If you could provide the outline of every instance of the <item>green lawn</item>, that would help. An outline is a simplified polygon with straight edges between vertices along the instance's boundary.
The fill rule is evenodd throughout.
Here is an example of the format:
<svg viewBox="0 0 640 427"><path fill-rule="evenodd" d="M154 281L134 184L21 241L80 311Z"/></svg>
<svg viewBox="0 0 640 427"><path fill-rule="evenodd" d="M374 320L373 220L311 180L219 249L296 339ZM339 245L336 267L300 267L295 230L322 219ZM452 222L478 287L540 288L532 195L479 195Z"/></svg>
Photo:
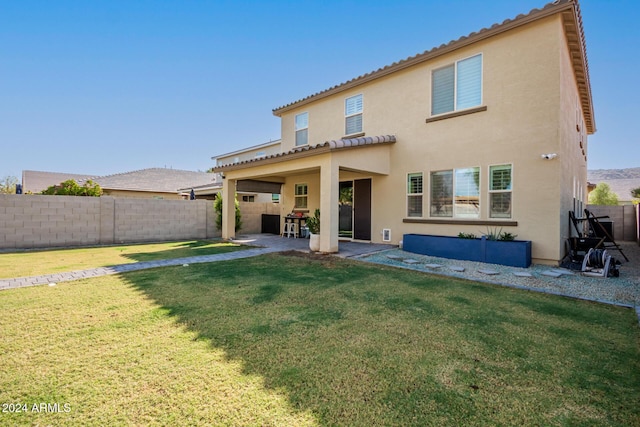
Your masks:
<svg viewBox="0 0 640 427"><path fill-rule="evenodd" d="M423 426L549 425L622 426L640 425L640 328L633 310L327 257L273 254L249 259L147 270L81 281L0 292L0 364L0 403L25 403L28 413L0 413L0 425L225 425L278 426L323 425L368 426L380 425ZM60 404L61 413L32 412L41 403Z"/></svg>
<svg viewBox="0 0 640 427"><path fill-rule="evenodd" d="M23 251L8 253L0 253L0 278L24 277L79 270L145 261L222 253L247 248L235 244L219 240L198 240L194 241L186 241L130 245L110 246L87 248L47 250L35 251Z"/></svg>

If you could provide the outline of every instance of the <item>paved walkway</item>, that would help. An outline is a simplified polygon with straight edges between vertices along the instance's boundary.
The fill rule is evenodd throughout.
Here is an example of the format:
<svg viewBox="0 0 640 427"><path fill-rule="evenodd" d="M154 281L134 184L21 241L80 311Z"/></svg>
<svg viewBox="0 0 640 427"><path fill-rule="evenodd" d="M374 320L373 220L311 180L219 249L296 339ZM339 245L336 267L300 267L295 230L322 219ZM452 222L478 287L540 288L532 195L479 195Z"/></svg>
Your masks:
<svg viewBox="0 0 640 427"><path fill-rule="evenodd" d="M76 271L36 276L4 279L0 279L0 290L71 281L146 269L187 264L205 263L253 257L264 254L291 250L308 251L309 239L284 238L273 235L256 234L240 236L234 241L241 244L256 246L255 248L221 254L169 259L134 263ZM352 257L392 248L395 246L353 242L339 242L339 257Z"/></svg>

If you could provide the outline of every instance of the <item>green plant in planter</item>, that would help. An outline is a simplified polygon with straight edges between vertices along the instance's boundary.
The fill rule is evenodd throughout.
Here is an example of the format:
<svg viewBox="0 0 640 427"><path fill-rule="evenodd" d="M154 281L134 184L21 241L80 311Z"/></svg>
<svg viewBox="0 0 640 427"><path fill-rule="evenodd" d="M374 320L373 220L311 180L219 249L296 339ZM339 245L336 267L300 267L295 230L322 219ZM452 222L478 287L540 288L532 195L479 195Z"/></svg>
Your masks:
<svg viewBox="0 0 640 427"><path fill-rule="evenodd" d="M493 228L488 227L487 232L483 235L485 235L487 240L494 241L514 241L517 235L513 234L509 232L503 232L501 228Z"/></svg>
<svg viewBox="0 0 640 427"><path fill-rule="evenodd" d="M316 209L313 217L310 217L306 219L306 224L309 229L309 232L313 234L319 234L320 232L320 210Z"/></svg>
<svg viewBox="0 0 640 427"><path fill-rule="evenodd" d="M487 227L487 232L483 234L486 238L486 239L491 241L495 241L499 240L499 238L502 232L502 228L495 228Z"/></svg>
<svg viewBox="0 0 640 427"><path fill-rule="evenodd" d="M503 241L514 241L517 236L517 235L507 232L504 232L500 233L498 240Z"/></svg>
<svg viewBox="0 0 640 427"><path fill-rule="evenodd" d="M471 233L468 233L460 232L457 237L463 239L475 239L477 238L475 234Z"/></svg>

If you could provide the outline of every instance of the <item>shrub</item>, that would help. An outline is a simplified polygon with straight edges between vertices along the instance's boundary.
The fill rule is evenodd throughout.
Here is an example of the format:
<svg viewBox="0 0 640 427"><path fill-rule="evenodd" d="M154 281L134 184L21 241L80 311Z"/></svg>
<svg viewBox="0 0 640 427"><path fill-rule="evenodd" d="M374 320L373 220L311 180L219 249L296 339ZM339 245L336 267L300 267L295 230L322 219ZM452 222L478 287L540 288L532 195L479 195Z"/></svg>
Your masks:
<svg viewBox="0 0 640 427"><path fill-rule="evenodd" d="M216 213L216 226L218 230L222 230L222 213L223 209L222 194L218 193L216 198L214 202L214 209ZM235 231L239 231L242 226L241 214L236 194L235 203Z"/></svg>
<svg viewBox="0 0 640 427"><path fill-rule="evenodd" d="M320 210L316 209L313 217L310 217L306 219L306 224L309 229L310 233L314 234L318 234L320 231Z"/></svg>
<svg viewBox="0 0 640 427"><path fill-rule="evenodd" d="M79 196L100 197L103 193L103 191L99 185L91 180L87 180L81 187L75 180L71 179L60 183L62 184L51 186L41 192L44 195L62 195Z"/></svg>

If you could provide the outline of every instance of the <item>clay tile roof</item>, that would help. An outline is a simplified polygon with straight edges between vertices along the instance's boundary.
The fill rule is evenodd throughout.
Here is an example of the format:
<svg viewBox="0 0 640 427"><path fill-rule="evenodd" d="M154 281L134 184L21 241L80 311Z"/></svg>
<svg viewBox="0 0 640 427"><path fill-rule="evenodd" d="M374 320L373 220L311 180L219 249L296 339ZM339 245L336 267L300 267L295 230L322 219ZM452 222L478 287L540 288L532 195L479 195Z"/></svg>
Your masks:
<svg viewBox="0 0 640 427"><path fill-rule="evenodd" d="M500 23L496 23L489 27L440 45L424 52L407 58L365 74L293 102L272 110L274 115L279 116L288 111L312 102L355 87L398 71L407 68L496 35L503 32L558 13L563 13L563 19L576 76L578 82L583 109L589 133L595 132L595 123L593 117L593 112L585 41L582 22L578 0L557 0L539 9L534 9L526 14L521 14L512 19L507 19Z"/></svg>
<svg viewBox="0 0 640 427"><path fill-rule="evenodd" d="M395 143L396 139L394 135L386 135L382 136L364 137L326 141L318 144L296 147L286 152L274 154L263 157L217 166L213 168L213 172L221 172L227 170L239 169L260 164L272 163L289 160L296 158L319 154L336 150Z"/></svg>

